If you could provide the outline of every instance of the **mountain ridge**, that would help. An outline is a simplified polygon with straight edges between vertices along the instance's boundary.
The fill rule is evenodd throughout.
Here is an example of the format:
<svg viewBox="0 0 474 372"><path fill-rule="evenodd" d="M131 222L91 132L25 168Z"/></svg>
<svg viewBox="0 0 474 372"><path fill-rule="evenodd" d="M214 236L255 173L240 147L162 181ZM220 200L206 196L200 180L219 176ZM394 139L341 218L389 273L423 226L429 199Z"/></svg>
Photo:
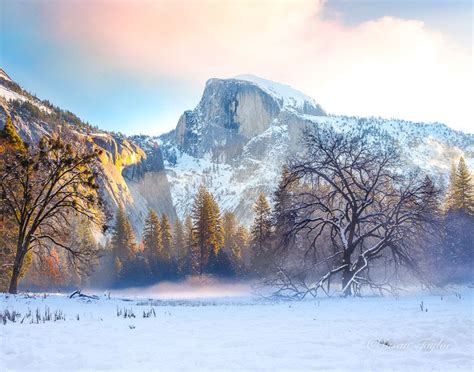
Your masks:
<svg viewBox="0 0 474 372"><path fill-rule="evenodd" d="M330 125L341 131L352 130L362 134L387 136L401 151L403 162L409 170L420 170L428 174L440 185L445 184L451 163L463 155L472 170L474 163L474 135L454 130L441 123L416 123L403 120L372 117L366 118L327 114L315 100L293 88L251 75L240 75L229 79L212 78L207 81L201 98L193 110L186 110L179 119L175 129L159 136L134 135L129 137L103 131L84 123L73 114L58 108L29 94L12 81L0 77L0 122L4 123L6 115L11 115L15 126L23 138L29 141L37 141L41 135L49 135L65 121L68 125L68 136L75 141L86 141L105 150L102 162L105 174L103 189L112 216L118 204L125 205L138 237L148 208L182 218L190 212L192 199L200 184L205 184L215 196L222 210L228 209L235 212L241 223L249 224L253 218L252 206L260 191L270 198L278 182L283 164L298 151L301 131L305 126Z"/></svg>

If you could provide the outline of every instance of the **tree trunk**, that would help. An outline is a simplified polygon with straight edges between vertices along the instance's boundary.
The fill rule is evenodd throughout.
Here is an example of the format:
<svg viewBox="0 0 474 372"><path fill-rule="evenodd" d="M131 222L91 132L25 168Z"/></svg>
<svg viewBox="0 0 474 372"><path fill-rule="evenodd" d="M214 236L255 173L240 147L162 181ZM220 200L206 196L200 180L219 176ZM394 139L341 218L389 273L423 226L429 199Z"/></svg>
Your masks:
<svg viewBox="0 0 474 372"><path fill-rule="evenodd" d="M18 288L18 283L20 278L20 274L23 263L24 254L22 253L27 250L23 250L23 245L20 244L22 243L18 243L17 247L17 251L15 257L9 288L8 292L11 294L17 294Z"/></svg>
<svg viewBox="0 0 474 372"><path fill-rule="evenodd" d="M346 251L344 254L343 259L343 263L347 265L343 271L342 276L342 290L344 290L344 293L343 293L345 297L350 296L352 296L352 292L351 285L347 285L351 280L354 274L351 270L351 265L350 254Z"/></svg>
<svg viewBox="0 0 474 372"><path fill-rule="evenodd" d="M201 243L200 252L200 276L202 276L203 272L203 247Z"/></svg>
<svg viewBox="0 0 474 372"><path fill-rule="evenodd" d="M342 288L344 291L344 295L345 297L350 296L352 296L352 292L351 285L347 285L350 281L352 278L353 274L350 269L349 267L345 269L344 270L342 276Z"/></svg>
<svg viewBox="0 0 474 372"><path fill-rule="evenodd" d="M11 294L17 294L19 277L19 269L18 269L15 267L14 267L12 275L10 282L9 288L8 292Z"/></svg>

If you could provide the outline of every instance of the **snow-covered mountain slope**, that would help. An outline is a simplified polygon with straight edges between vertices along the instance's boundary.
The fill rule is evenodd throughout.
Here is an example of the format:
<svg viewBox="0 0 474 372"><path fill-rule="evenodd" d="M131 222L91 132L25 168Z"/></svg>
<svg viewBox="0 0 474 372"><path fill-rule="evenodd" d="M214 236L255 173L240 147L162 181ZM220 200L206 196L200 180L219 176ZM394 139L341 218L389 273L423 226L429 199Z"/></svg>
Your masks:
<svg viewBox="0 0 474 372"><path fill-rule="evenodd" d="M392 140L401 151L402 158L410 170L420 170L434 178L439 183L446 182L452 163L458 161L461 156L465 157L470 168L474 170L474 135L456 131L440 123L418 123L395 119L385 119L372 117L366 118L347 117L343 116L327 118L315 117L306 115L305 119L316 124L329 124L341 131L355 130L359 132L366 132L373 135L380 134Z"/></svg>
<svg viewBox="0 0 474 372"><path fill-rule="evenodd" d="M315 101L289 87L252 76L245 76L227 80L212 79L207 82L201 101L194 110L184 112L175 130L160 137L173 201L179 216L183 217L190 212L192 205L191 201L200 183L205 184L214 195L222 208L234 211L242 223L249 224L253 217L252 206L260 191L271 197L279 180L282 167L289 157L300 149L299 141L302 127L318 125L330 125L341 131L352 130L371 135L381 134L399 146L407 170L419 169L428 174L441 186L446 182L451 163L464 155L470 167L474 169L474 136L451 129L440 123L415 123L396 119L364 118L326 115Z"/></svg>
<svg viewBox="0 0 474 372"><path fill-rule="evenodd" d="M4 79L11 82L12 80L8 74L1 68L0 69L0 78Z"/></svg>
<svg viewBox="0 0 474 372"><path fill-rule="evenodd" d="M47 101L41 101L24 90L8 77L3 70L0 70L0 128L2 128L8 115L12 118L13 123L22 139L34 146L42 136L49 136L60 129L62 139L77 145L84 145L90 147L98 147L102 149L101 164L103 176L100 180L101 195L105 202L106 215L111 219L119 205L124 206L138 236L141 234L144 221L148 208L154 209L159 213L167 213L174 219L175 213L172 203L169 187L164 169L163 159L160 148L148 146L146 154L135 142L126 137L102 131L83 122L76 116L70 112L62 110L52 105Z"/></svg>
<svg viewBox="0 0 474 372"><path fill-rule="evenodd" d="M46 105L42 103L39 99L33 96L24 90L9 77L4 70L0 68L0 97L9 102L14 101L27 102L42 111L49 114L51 113L51 109Z"/></svg>

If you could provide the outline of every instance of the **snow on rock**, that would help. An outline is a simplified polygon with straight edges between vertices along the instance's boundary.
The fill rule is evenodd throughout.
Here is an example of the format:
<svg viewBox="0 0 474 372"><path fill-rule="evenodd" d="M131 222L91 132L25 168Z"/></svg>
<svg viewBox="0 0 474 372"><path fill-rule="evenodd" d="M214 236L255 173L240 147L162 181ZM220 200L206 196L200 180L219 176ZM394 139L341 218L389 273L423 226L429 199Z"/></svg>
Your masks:
<svg viewBox="0 0 474 372"><path fill-rule="evenodd" d="M295 89L287 85L279 83L259 77L252 75L241 75L235 76L233 79L247 81L253 83L272 96L278 101L282 103L282 107L291 111L295 110L301 111L307 106L312 106L320 110L322 115L323 112L321 108L314 99Z"/></svg>
<svg viewBox="0 0 474 372"><path fill-rule="evenodd" d="M324 117L308 115L298 115L302 118L312 123L320 125L329 125L340 131L355 131L361 133L366 133L370 136L381 134L393 143L400 150L402 159L407 166L405 171L420 169L431 176L437 182L447 182L451 164L457 162L462 155L470 168L474 169L474 135L454 130L441 123L419 123L396 119L386 119L374 117L363 118L342 116L330 116Z"/></svg>
<svg viewBox="0 0 474 372"><path fill-rule="evenodd" d="M27 100L28 99L24 96L10 90L2 85L0 85L0 96L5 98L7 100L17 100L22 101L22 102Z"/></svg>
<svg viewBox="0 0 474 372"><path fill-rule="evenodd" d="M436 295L425 293L410 293L400 297L324 298L299 302L279 302L263 301L251 296L240 297L160 300L160 293L137 293L103 296L98 300L77 298L69 299L66 295L28 296L0 295L0 310L18 311L20 322L30 310L33 317L37 309L42 314L48 307L51 312L61 310L66 320L32 323L29 317L22 322L0 324L0 370L100 370L104 369L125 370L273 370L316 370L332 371L347 370L370 371L396 370L413 371L471 371L474 363L473 350L472 289L464 289L461 298L452 294ZM124 317L124 310L133 313L136 317ZM427 311L420 311L421 300Z"/></svg>
<svg viewBox="0 0 474 372"><path fill-rule="evenodd" d="M6 72L1 68L0 69L0 78L2 78L8 81L12 81L12 80Z"/></svg>
<svg viewBox="0 0 474 372"><path fill-rule="evenodd" d="M288 126L274 124L264 132L249 141L242 150L242 154L233 165L216 161L209 153L201 158L192 156L175 148L167 149L177 156L174 162L164 161L170 186L174 206L179 217L183 218L191 212L192 201L201 183L213 194L222 211L229 210L234 212L240 223L249 225L252 221L252 206L261 191L269 195L273 192L273 188L280 177L282 166L286 157L288 144Z"/></svg>
<svg viewBox="0 0 474 372"><path fill-rule="evenodd" d="M23 95L13 91L9 89L1 84L0 85L0 97L2 97L6 100L9 101L13 101L15 100L23 102L27 101L31 103L37 107L41 110L47 113L51 113L51 110L37 100L33 100Z"/></svg>

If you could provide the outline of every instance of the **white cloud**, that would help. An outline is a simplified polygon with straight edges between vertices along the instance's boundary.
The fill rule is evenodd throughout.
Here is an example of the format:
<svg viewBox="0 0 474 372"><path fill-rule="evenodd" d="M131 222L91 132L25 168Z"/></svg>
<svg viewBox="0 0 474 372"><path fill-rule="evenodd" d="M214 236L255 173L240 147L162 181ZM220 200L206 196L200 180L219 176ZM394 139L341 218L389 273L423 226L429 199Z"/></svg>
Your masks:
<svg viewBox="0 0 474 372"><path fill-rule="evenodd" d="M472 86L473 82L471 51L462 49L443 35L426 27L422 22L385 17L353 26L344 26L341 21L324 19L321 14L324 5L323 1L239 1L219 2L210 1L88 2L60 3L44 27L60 41L81 50L91 63L100 63L144 77L165 77L187 79L193 84L202 84L210 77L227 77L245 73L250 73L292 85L317 99L326 110L335 113L359 115L376 115L420 121L442 121L454 128L473 132Z"/></svg>

